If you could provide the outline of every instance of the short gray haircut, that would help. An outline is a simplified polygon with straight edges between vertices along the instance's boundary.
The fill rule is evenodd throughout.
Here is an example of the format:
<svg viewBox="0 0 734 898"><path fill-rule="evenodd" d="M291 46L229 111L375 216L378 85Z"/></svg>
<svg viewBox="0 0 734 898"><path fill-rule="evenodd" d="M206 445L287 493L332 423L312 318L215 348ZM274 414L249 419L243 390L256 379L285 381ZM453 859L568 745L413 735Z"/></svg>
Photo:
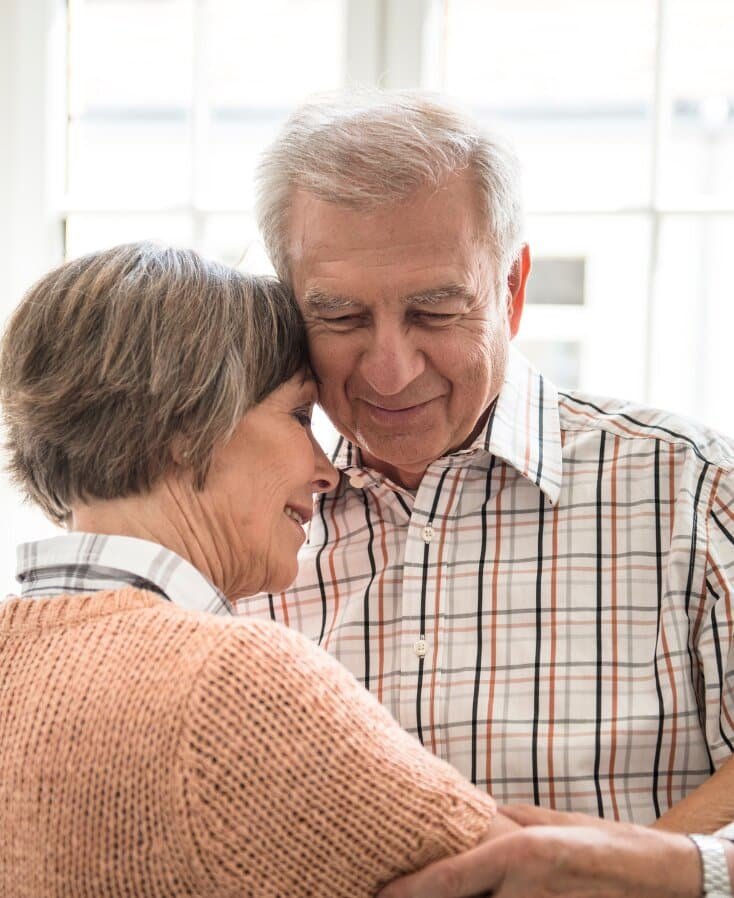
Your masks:
<svg viewBox="0 0 734 898"><path fill-rule="evenodd" d="M11 317L0 344L0 401L8 434L9 470L17 486L56 523L66 523L75 503L145 493L172 468L175 451L179 451L198 488L203 488L215 447L227 440L248 410L296 373L308 371L305 333L296 302L287 288L273 279L248 276L190 251L145 242L119 246L76 259L48 273L29 290Z"/></svg>
<svg viewBox="0 0 734 898"><path fill-rule="evenodd" d="M417 91L356 90L322 95L301 106L288 119L278 137L262 157L257 174L257 219L268 253L279 277L289 283L291 276L288 254L288 217L294 191L302 190L330 203L354 209L365 209L406 199L426 185L440 188L452 174L466 171L475 178L499 281L505 278L522 245L523 220L518 161L510 146L502 139L481 129L474 121L442 99Z"/></svg>

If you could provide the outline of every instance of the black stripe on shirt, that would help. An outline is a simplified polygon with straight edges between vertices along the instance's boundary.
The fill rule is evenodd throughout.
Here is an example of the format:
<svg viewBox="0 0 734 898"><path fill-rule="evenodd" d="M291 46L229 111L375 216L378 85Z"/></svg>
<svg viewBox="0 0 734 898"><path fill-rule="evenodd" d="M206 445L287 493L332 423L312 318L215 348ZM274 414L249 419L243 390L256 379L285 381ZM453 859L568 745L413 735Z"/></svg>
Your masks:
<svg viewBox="0 0 734 898"><path fill-rule="evenodd" d="M571 394L560 391L559 395L579 405L591 408L604 417L609 418L619 417L635 425L644 429L658 431L666 434L689 445L699 459L705 463L709 463L696 443L690 437L663 426L640 421L621 411L608 411L587 400L582 400ZM649 438L656 438L652 433Z"/></svg>
<svg viewBox="0 0 734 898"><path fill-rule="evenodd" d="M426 609L427 587L429 568L428 564L430 549L430 543L425 543L424 548L423 568L421 590L420 625L419 635L425 636L426 630ZM423 745L422 713L421 708L424 663L425 658L421 657L419 661L416 694L416 725L418 738ZM444 468L438 483L428 521L428 525L432 525L438 506L443 487L449 468Z"/></svg>
<svg viewBox="0 0 734 898"><path fill-rule="evenodd" d="M665 722L665 706L660 677L659 666L659 643L661 632L661 626L663 595L663 568L662 545L661 503L660 480L660 445L658 441L655 447L654 460L654 504L655 508L656 584L657 617L656 634L654 653L654 671L656 691L658 702L658 727L652 775L652 797L656 819L661 815L661 811L658 793L662 747Z"/></svg>
<svg viewBox="0 0 734 898"><path fill-rule="evenodd" d="M484 450L488 452L490 451L490 447L491 437L497 405L497 399L495 399L490 407L487 424L485 432Z"/></svg>
<svg viewBox="0 0 734 898"><path fill-rule="evenodd" d="M689 557L689 564L685 595L685 610L689 623L689 634L687 645L691 683L695 685L697 679L693 654L693 649L691 641L692 625L690 619L690 607L693 590L693 580L696 562L698 510L701 495L708 471L709 464L705 462L698 480L694 502L691 526L691 543ZM698 707L698 713L699 719L704 738L704 744L708 757L711 775L715 772L715 768L706 736L705 725L705 707ZM699 696L699 690L694 689L695 694Z"/></svg>
<svg viewBox="0 0 734 898"><path fill-rule="evenodd" d="M724 684L724 675L722 663L722 657L718 624L716 617L716 604L711 611L712 632L714 641L718 679L719 703L720 710L719 715L719 731L723 741L727 746L730 752L734 752L734 746L723 730L722 711L724 704L723 690ZM706 585L713 598L718 602L719 596L714 590L707 578Z"/></svg>
<svg viewBox="0 0 734 898"><path fill-rule="evenodd" d="M540 804L538 747L539 721L540 711L541 667L543 591L544 531L544 522L546 506L546 498L542 490L539 494L539 509L536 576L535 617L535 643L533 717L531 746L532 758L532 773L534 804Z"/></svg>
<svg viewBox="0 0 734 898"><path fill-rule="evenodd" d="M599 817L604 817L604 808L600 778L602 730L602 715L603 641L603 522L604 518L603 497L604 457L606 438L606 432L602 430L600 436L596 505L596 672L596 704L594 774L594 781L597 803L597 810Z"/></svg>
<svg viewBox="0 0 734 898"><path fill-rule="evenodd" d="M535 480L536 485L540 486L542 480L543 460L543 450L544 432L543 428L544 420L544 407L543 403L544 395L544 380L542 375L538 375L538 400L539 404L538 415L538 457L537 472Z"/></svg>
<svg viewBox="0 0 734 898"><path fill-rule="evenodd" d="M723 534L730 543L734 544L734 537L724 526L713 511L709 512L711 517L714 521Z"/></svg>
<svg viewBox="0 0 734 898"><path fill-rule="evenodd" d="M340 436L334 449L332 452L330 460L332 464L336 464L339 455L342 447L344 443L344 437Z"/></svg>
<svg viewBox="0 0 734 898"><path fill-rule="evenodd" d="M476 639L477 643L471 721L471 782L476 785L477 779L478 706L481 678L483 645L483 602L485 565L487 546L487 523L488 505L491 495L491 484L495 460L493 455L489 464L486 481L485 496L481 514L481 546L479 559L477 589L476 632ZM495 622L490 620L490 626L494 627ZM494 665L494 658L490 661Z"/></svg>
<svg viewBox="0 0 734 898"><path fill-rule="evenodd" d="M410 508L406 502L403 496L397 491L393 491L393 494L405 512L408 518L410 518L412 513Z"/></svg>
<svg viewBox="0 0 734 898"><path fill-rule="evenodd" d="M369 537L367 549L370 568L370 578L365 590L363 604L364 652L364 686L369 690L370 682L370 593L376 574L376 567L373 548L374 540L374 530L371 519L367 491L363 490L362 495L365 511L365 519L369 533Z"/></svg>
<svg viewBox="0 0 734 898"><path fill-rule="evenodd" d="M323 641L325 633L327 617L327 601L325 583L322 568L321 557L328 543L329 537L329 532L325 516L325 510L326 494L322 494L319 499L318 508L318 514L322 523L324 536L321 546L316 555L315 562L315 566L321 600L322 616L321 628L317 643L320 647Z"/></svg>

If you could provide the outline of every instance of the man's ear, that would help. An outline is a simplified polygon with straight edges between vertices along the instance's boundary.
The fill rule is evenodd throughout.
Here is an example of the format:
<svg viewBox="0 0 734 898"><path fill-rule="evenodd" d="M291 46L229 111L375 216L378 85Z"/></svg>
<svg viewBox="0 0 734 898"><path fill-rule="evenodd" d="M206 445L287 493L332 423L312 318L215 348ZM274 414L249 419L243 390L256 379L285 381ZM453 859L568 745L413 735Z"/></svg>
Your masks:
<svg viewBox="0 0 734 898"><path fill-rule="evenodd" d="M524 308L526 283L531 269L531 262L529 246L524 244L512 265L508 276L507 307L511 338L515 337L518 333Z"/></svg>

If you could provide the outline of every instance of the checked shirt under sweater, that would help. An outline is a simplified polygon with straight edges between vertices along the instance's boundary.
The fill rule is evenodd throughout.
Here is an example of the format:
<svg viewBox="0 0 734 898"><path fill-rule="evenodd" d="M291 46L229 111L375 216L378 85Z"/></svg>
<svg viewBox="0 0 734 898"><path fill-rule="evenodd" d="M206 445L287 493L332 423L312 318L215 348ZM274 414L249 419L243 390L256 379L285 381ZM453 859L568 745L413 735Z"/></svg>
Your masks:
<svg viewBox="0 0 734 898"><path fill-rule="evenodd" d="M734 451L726 439L693 423L659 411L576 393L560 393L513 349L505 382L485 428L470 447L432 463L414 495L361 464L359 450L342 439L333 456L343 475L335 491L318 498L297 581L288 593L242 600L237 612L271 617L301 631L328 650L387 706L404 728L502 802L527 801L647 824L694 789L730 756L734 743L734 624L732 608L734 565Z"/></svg>

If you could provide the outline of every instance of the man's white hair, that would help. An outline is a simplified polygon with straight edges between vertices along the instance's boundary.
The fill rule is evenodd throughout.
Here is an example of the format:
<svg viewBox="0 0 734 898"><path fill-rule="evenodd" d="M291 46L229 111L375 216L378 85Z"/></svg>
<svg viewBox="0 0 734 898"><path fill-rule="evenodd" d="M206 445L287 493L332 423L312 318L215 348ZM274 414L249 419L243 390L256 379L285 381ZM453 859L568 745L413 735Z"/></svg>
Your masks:
<svg viewBox="0 0 734 898"><path fill-rule="evenodd" d="M475 178L499 281L503 282L521 247L523 222L517 158L508 145L498 137L487 133L459 111L440 98L418 91L357 90L322 95L301 106L290 116L276 140L264 154L257 171L257 218L270 258L280 278L289 283L291 275L288 254L288 216L294 192L300 189L328 202L355 209L366 209L407 199L418 189L427 186L442 187L450 175L465 171Z"/></svg>

